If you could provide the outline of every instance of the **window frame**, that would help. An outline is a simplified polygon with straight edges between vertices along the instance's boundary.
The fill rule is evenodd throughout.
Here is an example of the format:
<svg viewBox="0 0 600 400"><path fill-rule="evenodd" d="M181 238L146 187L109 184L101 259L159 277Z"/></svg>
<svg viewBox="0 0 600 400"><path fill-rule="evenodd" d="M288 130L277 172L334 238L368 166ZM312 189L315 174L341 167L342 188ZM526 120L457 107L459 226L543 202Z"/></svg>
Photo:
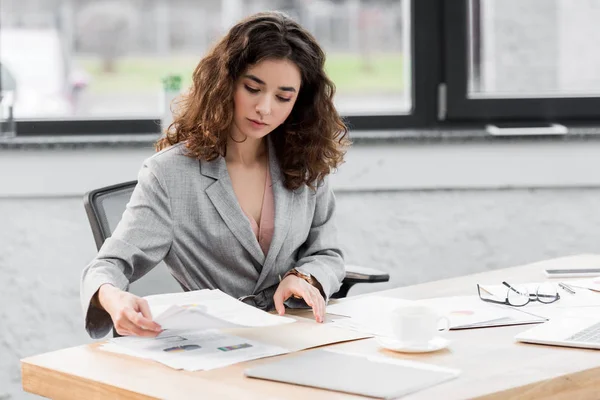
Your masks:
<svg viewBox="0 0 600 400"><path fill-rule="evenodd" d="M551 97L475 98L468 98L468 91L469 67L468 63L469 49L469 0L453 0L451 5L447 1L443 12L445 23L445 39L444 48L453 50L446 51L444 59L447 90L447 119L455 121L470 121L489 122L506 120L515 121L537 121L550 122L599 120L600 97L577 97L573 96L557 97ZM481 0L472 0L476 3Z"/></svg>
<svg viewBox="0 0 600 400"><path fill-rule="evenodd" d="M440 0L402 0L410 2L411 81L411 111L404 114L341 115L350 130L377 131L432 126L437 123L438 84L442 73L440 51L441 23ZM113 119L109 118L71 119L16 119L17 136L89 135L116 134L144 134L161 132L160 118L123 118Z"/></svg>
<svg viewBox="0 0 600 400"><path fill-rule="evenodd" d="M375 131L380 130L393 130L403 128L430 127L435 126L438 122L438 90L442 75L440 38L442 34L441 2L437 0L407 0L411 2L410 11L410 24L411 46L410 50L411 64L411 113L398 114L343 116L350 129Z"/></svg>
<svg viewBox="0 0 600 400"><path fill-rule="evenodd" d="M410 41L411 111L407 113L350 115L341 114L350 131L363 131L367 134L377 135L377 131L389 131L407 129L460 129L466 127L483 127L485 123L506 121L557 122L572 125L600 125L600 117L597 112L600 107L600 97L524 98L468 98L468 47L469 21L468 16L469 0L403 0L410 2ZM154 118L134 118L40 119L16 120L17 136L112 135L161 134L161 122L158 116Z"/></svg>
<svg viewBox="0 0 600 400"><path fill-rule="evenodd" d="M17 137L32 136L54 136L87 135L125 135L148 134L161 134L161 123L160 119L131 118L129 119L101 119L57 120L47 119L41 120L29 119L15 120Z"/></svg>

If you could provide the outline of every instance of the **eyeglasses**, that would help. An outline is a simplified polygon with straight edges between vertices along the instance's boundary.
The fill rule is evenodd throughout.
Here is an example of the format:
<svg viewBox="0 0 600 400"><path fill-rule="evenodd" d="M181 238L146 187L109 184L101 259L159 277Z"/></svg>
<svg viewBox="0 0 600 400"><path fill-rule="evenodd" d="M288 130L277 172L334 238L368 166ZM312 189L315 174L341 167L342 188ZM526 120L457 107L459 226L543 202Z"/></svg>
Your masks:
<svg viewBox="0 0 600 400"><path fill-rule="evenodd" d="M504 301L495 300L487 296L493 296L493 294L477 285L479 296L481 300L492 303L508 305L518 307L524 306L530 302L535 301L539 301L540 303L549 304L555 302L560 299L560 297L555 286L550 283L541 284L536 288L535 293L530 293L525 286L513 286L504 281L502 284L507 287L506 297Z"/></svg>

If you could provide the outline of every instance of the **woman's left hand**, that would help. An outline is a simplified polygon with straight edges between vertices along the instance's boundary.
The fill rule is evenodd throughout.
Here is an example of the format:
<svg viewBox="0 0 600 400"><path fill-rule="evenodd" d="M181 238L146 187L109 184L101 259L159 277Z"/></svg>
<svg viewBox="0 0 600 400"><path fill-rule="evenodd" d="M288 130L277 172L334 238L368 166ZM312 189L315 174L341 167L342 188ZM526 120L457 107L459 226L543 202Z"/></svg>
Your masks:
<svg viewBox="0 0 600 400"><path fill-rule="evenodd" d="M279 315L285 315L285 310L284 301L294 295L301 297L312 309L316 321L320 323L323 322L326 308L325 301L318 289L304 280L294 275L287 275L280 283L273 297L274 301L275 307Z"/></svg>

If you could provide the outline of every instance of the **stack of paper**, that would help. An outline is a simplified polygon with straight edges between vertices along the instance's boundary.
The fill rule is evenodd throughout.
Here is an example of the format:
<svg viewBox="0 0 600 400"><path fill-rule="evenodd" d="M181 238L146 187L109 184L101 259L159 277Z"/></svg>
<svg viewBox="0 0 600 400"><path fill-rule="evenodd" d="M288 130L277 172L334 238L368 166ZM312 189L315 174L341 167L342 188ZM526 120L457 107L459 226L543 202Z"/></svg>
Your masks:
<svg viewBox="0 0 600 400"><path fill-rule="evenodd" d="M198 290L188 292L157 295L145 297L150 307L153 318L162 328L163 332L156 338L124 337L112 339L101 348L105 350L155 360L176 369L197 370L218 368L236 363L290 352L280 346L273 346L217 331L217 329L247 327L268 327L295 322L295 319L270 314L246 304L218 290Z"/></svg>
<svg viewBox="0 0 600 400"><path fill-rule="evenodd" d="M206 330L204 331L181 331L175 334L163 332L156 338L124 337L111 339L108 344L102 345L103 350L154 360L176 369L182 369L190 371L207 370L223 367L237 363L266 357L289 353L289 350L276 346L269 345L237 336L230 335L214 330Z"/></svg>
<svg viewBox="0 0 600 400"><path fill-rule="evenodd" d="M164 331L155 338L125 337L111 339L100 348L104 350L154 360L173 368L192 371L218 368L249 360L278 355L323 345L368 337L367 335L347 331L313 322L297 322L294 318L282 317L268 313L248 305L217 290L199 290L199 291L151 296L146 297L155 321L161 325Z"/></svg>

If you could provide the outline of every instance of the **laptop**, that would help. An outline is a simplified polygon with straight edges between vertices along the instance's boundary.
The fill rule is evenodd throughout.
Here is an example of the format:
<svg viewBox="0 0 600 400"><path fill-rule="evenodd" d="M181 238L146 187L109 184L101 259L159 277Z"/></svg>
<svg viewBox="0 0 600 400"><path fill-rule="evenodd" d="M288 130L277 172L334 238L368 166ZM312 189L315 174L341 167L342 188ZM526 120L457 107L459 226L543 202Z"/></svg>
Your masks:
<svg viewBox="0 0 600 400"><path fill-rule="evenodd" d="M554 318L549 321L530 329L515 336L515 339L520 342L572 347L595 349L600 349L600 319L568 317L562 318Z"/></svg>
<svg viewBox="0 0 600 400"><path fill-rule="evenodd" d="M381 357L371 357L341 353L334 351L318 349L304 352L296 356L286 357L276 361L263 364L245 370L244 374L248 377L294 384L371 397L388 399L395 398L427 388L457 377L461 371L406 360L388 359Z"/></svg>

